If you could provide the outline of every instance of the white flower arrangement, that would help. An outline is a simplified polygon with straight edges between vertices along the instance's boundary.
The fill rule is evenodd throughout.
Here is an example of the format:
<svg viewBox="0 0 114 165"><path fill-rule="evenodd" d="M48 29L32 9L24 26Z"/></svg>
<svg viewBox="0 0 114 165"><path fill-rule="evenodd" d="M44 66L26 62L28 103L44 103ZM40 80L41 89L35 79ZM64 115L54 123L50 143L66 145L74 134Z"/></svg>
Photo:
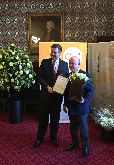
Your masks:
<svg viewBox="0 0 114 165"><path fill-rule="evenodd" d="M70 91L70 100L81 100L84 94L84 86L86 83L86 82L90 81L90 78L87 77L86 74L82 73L79 73L76 72L72 73L69 77L70 82L71 80Z"/></svg>
<svg viewBox="0 0 114 165"><path fill-rule="evenodd" d="M107 106L102 106L99 108L94 108L93 112L92 117L95 121L97 123L101 125L102 127L107 128L114 128L114 111L111 106L110 104L109 106L105 105Z"/></svg>
<svg viewBox="0 0 114 165"><path fill-rule="evenodd" d="M85 82L89 81L89 78L85 75L87 74L81 73L77 73L75 72L71 74L69 78L71 81L76 79L83 80Z"/></svg>
<svg viewBox="0 0 114 165"><path fill-rule="evenodd" d="M35 83L35 72L34 72L32 63L29 59L29 56L23 52L20 48L16 47L14 44L10 44L6 49L0 51L0 89L9 91L11 90L15 90L20 91L22 87L23 88L28 88L33 84Z"/></svg>

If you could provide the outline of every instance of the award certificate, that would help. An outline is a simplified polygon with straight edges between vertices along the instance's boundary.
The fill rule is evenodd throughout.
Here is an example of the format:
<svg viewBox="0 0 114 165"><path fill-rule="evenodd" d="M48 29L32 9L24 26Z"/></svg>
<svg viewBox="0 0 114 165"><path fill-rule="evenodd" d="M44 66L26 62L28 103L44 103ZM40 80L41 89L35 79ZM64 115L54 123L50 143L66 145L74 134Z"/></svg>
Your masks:
<svg viewBox="0 0 114 165"><path fill-rule="evenodd" d="M59 75L57 79L53 88L53 91L57 93L62 94L64 93L66 87L69 80L69 79L61 75Z"/></svg>

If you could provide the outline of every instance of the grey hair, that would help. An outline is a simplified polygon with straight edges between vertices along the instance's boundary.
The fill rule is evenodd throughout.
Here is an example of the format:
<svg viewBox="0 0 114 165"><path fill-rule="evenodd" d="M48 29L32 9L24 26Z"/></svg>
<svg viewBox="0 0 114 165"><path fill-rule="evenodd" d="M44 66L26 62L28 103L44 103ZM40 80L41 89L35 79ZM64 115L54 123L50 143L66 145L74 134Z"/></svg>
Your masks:
<svg viewBox="0 0 114 165"><path fill-rule="evenodd" d="M53 21L47 21L46 24L49 23L52 29L56 28L55 27L55 25Z"/></svg>

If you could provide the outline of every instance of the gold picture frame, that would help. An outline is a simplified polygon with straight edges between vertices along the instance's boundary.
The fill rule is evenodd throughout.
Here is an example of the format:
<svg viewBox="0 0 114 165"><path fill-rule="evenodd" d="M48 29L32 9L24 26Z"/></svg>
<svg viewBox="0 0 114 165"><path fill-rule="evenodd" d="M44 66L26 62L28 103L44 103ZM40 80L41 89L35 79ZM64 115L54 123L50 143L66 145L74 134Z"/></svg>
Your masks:
<svg viewBox="0 0 114 165"><path fill-rule="evenodd" d="M43 37L45 33L47 26L46 28L46 23L49 22L49 21L54 23L54 30L55 28L58 32L56 36L57 39L57 36L58 34L59 39L57 41L55 38L55 41L53 39L52 42L53 42L59 41L60 42L64 41L64 16L63 12L51 13L37 13L33 12L31 13L27 13L28 27L28 41L29 51L29 55L37 55L38 53L38 46L40 41L43 42L51 42L51 41L52 40L48 41L43 40L43 39L42 35Z"/></svg>

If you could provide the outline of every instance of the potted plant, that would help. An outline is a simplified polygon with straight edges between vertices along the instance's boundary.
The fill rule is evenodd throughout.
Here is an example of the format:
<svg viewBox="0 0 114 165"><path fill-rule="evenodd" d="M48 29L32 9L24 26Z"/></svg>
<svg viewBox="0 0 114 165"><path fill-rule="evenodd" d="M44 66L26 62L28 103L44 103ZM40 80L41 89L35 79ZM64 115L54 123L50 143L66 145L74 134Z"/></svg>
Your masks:
<svg viewBox="0 0 114 165"><path fill-rule="evenodd" d="M114 141L114 110L112 106L110 105L101 105L101 106L97 108L93 108L95 109L93 110L91 115L94 121L101 126L102 130L102 137L105 141L109 142Z"/></svg>
<svg viewBox="0 0 114 165"><path fill-rule="evenodd" d="M35 82L35 72L34 72L32 63L29 59L29 56L20 49L20 48L13 44L11 44L5 49L0 51L0 89L3 90L7 90L9 98L10 102L9 100L10 106L14 101L17 106L18 109L19 107L20 93L22 89L27 88L28 88L34 84ZM10 107L9 108L9 112L12 114L11 110L12 111ZM14 123L16 122L15 120Z"/></svg>

